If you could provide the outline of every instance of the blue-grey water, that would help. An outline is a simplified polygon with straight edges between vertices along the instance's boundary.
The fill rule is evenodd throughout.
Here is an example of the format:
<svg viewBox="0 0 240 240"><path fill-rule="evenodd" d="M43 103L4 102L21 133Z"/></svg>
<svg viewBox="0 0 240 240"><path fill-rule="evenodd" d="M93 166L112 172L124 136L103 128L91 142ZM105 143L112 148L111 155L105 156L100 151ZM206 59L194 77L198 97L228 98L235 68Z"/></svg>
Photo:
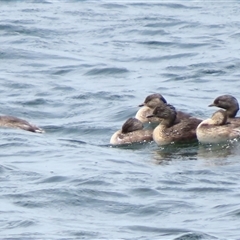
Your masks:
<svg viewBox="0 0 240 240"><path fill-rule="evenodd" d="M111 147L108 142L112 134L119 129L127 118L134 116L146 96L152 93L160 93L177 108L201 118L208 118L216 109L207 107L218 95L231 94L240 100L240 1L81 1L57 1L43 0L25 1L0 1L0 90L1 98L0 113L23 118L45 129L46 133L41 135L14 129L0 129L1 138L0 143L0 239L172 239L176 240L209 239L240 239L240 144L212 146L204 146L196 144L164 147L158 147L154 142L124 147Z"/></svg>

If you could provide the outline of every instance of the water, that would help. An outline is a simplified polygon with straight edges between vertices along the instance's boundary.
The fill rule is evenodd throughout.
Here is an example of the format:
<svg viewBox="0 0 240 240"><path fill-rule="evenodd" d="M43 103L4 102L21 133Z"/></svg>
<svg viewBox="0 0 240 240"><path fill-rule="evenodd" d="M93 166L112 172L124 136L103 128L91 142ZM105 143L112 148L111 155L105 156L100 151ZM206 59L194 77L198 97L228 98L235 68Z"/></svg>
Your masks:
<svg viewBox="0 0 240 240"><path fill-rule="evenodd" d="M128 117L134 116L146 96L155 92L160 93L177 108L202 118L208 118L216 109L207 107L218 95L231 94L240 100L239 17L240 5L238 1L225 2L193 1L158 2L120 1L31 1L25 2L12 0L0 2L0 72L1 114L17 116L33 122L46 130L46 134L40 135L12 129L0 129L1 136L0 189L1 239L173 239L177 240L200 239L239 239L239 222L240 210L239 197L240 179L239 144L204 147L196 145L173 146L162 148L153 143L116 148L109 146L109 139Z"/></svg>

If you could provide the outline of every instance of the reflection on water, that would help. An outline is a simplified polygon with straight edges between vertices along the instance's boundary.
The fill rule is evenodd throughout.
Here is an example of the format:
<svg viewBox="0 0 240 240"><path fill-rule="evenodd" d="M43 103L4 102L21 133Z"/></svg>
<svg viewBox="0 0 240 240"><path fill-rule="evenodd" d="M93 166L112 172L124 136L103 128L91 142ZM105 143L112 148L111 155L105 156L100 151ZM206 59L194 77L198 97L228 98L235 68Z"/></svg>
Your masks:
<svg viewBox="0 0 240 240"><path fill-rule="evenodd" d="M162 147L159 147L153 154L153 158L156 164L167 164L165 163L169 161L180 160L197 160L197 155L198 143L196 142L197 143L187 144L173 144Z"/></svg>
<svg viewBox="0 0 240 240"><path fill-rule="evenodd" d="M166 164L170 161L179 160L201 160L205 161L209 165L222 165L233 164L232 160L228 160L229 156L235 156L240 153L239 142L235 140L230 142L219 144L212 144L204 145L199 143L189 144L172 144L167 146L161 147L153 151L153 157L155 164Z"/></svg>
<svg viewBox="0 0 240 240"><path fill-rule="evenodd" d="M114 145L110 144L104 145L112 148L124 149L135 150L148 148L152 145L155 145L155 142L151 141L150 142L142 141L144 142L139 142L127 144Z"/></svg>
<svg viewBox="0 0 240 240"><path fill-rule="evenodd" d="M200 144L198 150L198 158L203 160L207 165L225 165L234 164L233 157L239 154L239 142L234 140L226 143L218 144L212 144L204 145Z"/></svg>

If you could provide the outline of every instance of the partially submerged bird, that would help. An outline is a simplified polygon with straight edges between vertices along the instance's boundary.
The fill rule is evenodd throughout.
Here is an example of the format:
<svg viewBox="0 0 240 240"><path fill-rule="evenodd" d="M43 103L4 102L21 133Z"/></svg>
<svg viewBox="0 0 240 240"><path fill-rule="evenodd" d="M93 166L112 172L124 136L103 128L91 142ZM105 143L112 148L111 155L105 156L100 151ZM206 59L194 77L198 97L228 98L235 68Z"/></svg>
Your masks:
<svg viewBox="0 0 240 240"><path fill-rule="evenodd" d="M228 116L226 111L222 110L217 110L211 117L211 118L204 120L198 126L196 131L199 142L204 143L219 143L224 142L231 139L235 139L240 137L240 128L236 128L236 125L227 122Z"/></svg>
<svg viewBox="0 0 240 240"><path fill-rule="evenodd" d="M25 120L16 117L10 116L0 116L0 127L15 128L17 128L32 132L41 133L45 132L44 131L44 130L30 123Z"/></svg>
<svg viewBox="0 0 240 240"><path fill-rule="evenodd" d="M135 118L129 118L123 125L121 130L119 130L113 134L110 140L110 144L117 145L126 144L130 144L140 142L146 142L151 141L153 140L152 135L152 130L147 130L143 129L143 125L142 122Z"/></svg>
<svg viewBox="0 0 240 240"><path fill-rule="evenodd" d="M155 108L152 114L147 117L149 118L156 117L160 119L161 120L158 126L154 129L153 134L153 138L155 142L159 145L165 145L173 143L182 143L197 140L196 133L196 129L199 124L202 120L195 118L192 117L179 120L179 122L175 122L177 114L176 110L172 105L168 104L161 104Z"/></svg>
<svg viewBox="0 0 240 240"><path fill-rule="evenodd" d="M160 94L154 93L156 94L152 94L146 97L144 103L140 104L139 107L141 107L136 114L136 116L135 117L141 121L143 123L149 123L147 122L155 123L159 123L159 119L155 117L147 118L147 116L151 115L156 107L159 105L163 104L167 104L167 102L164 97ZM178 121L182 119L191 117L191 115L187 113L185 113L181 111L177 111L176 121Z"/></svg>
<svg viewBox="0 0 240 240"><path fill-rule="evenodd" d="M226 110L227 115L228 119L229 122L232 123L236 124L236 126L240 126L240 117L236 117L237 113L239 109L239 105L237 99L231 95L222 95L218 97L217 97L212 104L209 105L209 107L215 106Z"/></svg>

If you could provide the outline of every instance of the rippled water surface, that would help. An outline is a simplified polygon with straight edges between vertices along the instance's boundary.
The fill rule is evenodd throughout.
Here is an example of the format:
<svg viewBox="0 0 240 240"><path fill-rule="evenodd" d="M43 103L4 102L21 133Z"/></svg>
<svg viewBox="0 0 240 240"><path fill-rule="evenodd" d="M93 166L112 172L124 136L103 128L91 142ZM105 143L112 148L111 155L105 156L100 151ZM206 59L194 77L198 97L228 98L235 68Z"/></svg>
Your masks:
<svg viewBox="0 0 240 240"><path fill-rule="evenodd" d="M240 1L223 2L211 1L140 2L136 1L31 1L25 2L12 0L0 2L0 89L1 99L0 114L24 118L44 128L46 133L41 135L13 129L0 129L1 138L0 187L0 237L8 239L173 239L177 240L202 239L239 239L240 207L240 174L239 143L218 146L186 145L177 145L161 148L152 143L121 147L111 147L108 142L112 134L119 129L126 119L135 115L139 105L150 93L160 93L177 108L201 118L208 118L216 109L206 107L219 95L231 94L240 100L240 29Z"/></svg>

